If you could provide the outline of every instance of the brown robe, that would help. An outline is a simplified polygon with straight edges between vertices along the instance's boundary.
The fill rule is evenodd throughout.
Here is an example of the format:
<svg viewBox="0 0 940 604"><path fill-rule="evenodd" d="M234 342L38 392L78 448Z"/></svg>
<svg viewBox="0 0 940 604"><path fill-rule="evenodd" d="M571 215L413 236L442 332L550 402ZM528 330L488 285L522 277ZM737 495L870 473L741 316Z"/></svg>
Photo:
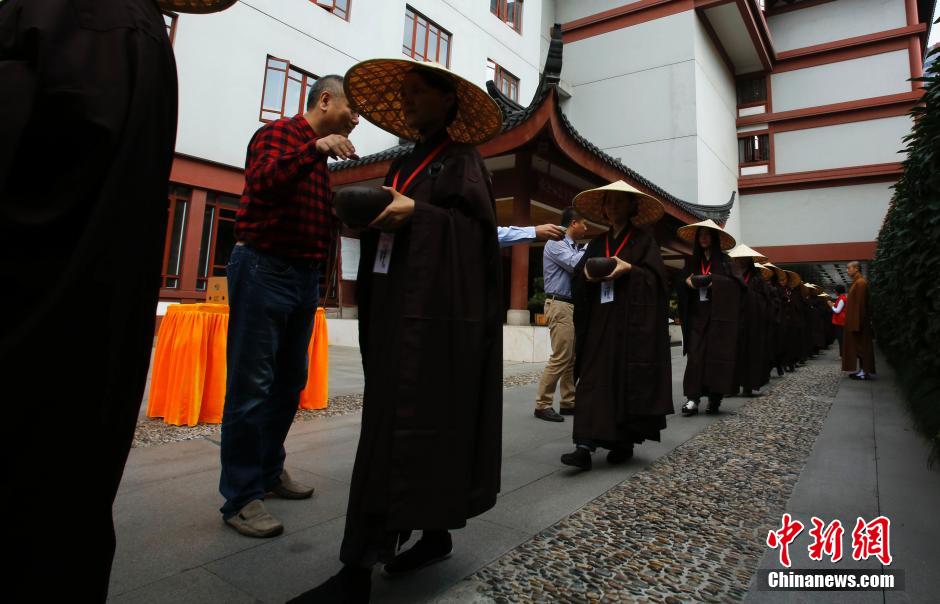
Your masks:
<svg viewBox="0 0 940 604"><path fill-rule="evenodd" d="M631 271L614 281L614 301L601 304L601 283L586 281L583 270L588 258L607 256L607 233L592 240L574 273L573 286L576 351L575 376L577 383L573 436L576 443L591 444L608 448L641 443L646 439L659 440L659 431L666 427L665 416L674 412L671 389L671 359L667 318L667 275L658 244L649 232L634 227L628 241L617 256L633 265ZM611 253L622 244L627 232L610 238Z"/></svg>
<svg viewBox="0 0 940 604"><path fill-rule="evenodd" d="M2 436L4 506L5 538L17 548L4 567L6 601L105 601L115 541L111 509L135 431L151 355L167 220L167 190L177 124L177 81L173 53L160 12L153 0L7 0L0 5L0 239L5 249L0 261L4 291L0 299L0 366L3 372L5 411Z"/></svg>
<svg viewBox="0 0 940 604"><path fill-rule="evenodd" d="M502 400L502 336L500 255L496 235L494 203L489 176L479 155L472 146L452 143L430 165L419 173L404 194L417 202L411 221L395 233L388 274L372 272L380 234L370 230L362 236L358 286L360 341L365 380L362 426L352 479L341 559L348 564L372 563L391 555L397 535L415 529L451 529L465 526L466 520L494 506L500 483ZM393 164L387 184L402 165L402 182L437 141L418 146L411 156Z"/></svg>
<svg viewBox="0 0 940 604"><path fill-rule="evenodd" d="M712 259L711 267L712 283L708 290L709 302L700 302L698 290L689 288L685 283L686 276L701 274L700 266L694 266L695 258L688 258L679 276L678 295L682 320L684 353L688 356L683 382L683 392L689 400L697 400L704 395L729 395L735 393L735 370L738 341L738 326L741 319L742 301L745 285L736 266L726 254L722 253Z"/></svg>
<svg viewBox="0 0 940 604"><path fill-rule="evenodd" d="M743 301L744 311L739 328L739 340L737 356L736 387L742 388L746 395L770 382L767 347L768 343L768 329L770 300L768 290L768 286L758 272L751 270L746 276L747 287Z"/></svg>
<svg viewBox="0 0 940 604"><path fill-rule="evenodd" d="M850 288L848 294L845 313L844 340L845 350L843 356L843 371L856 371L860 366L867 373L875 373L875 365L873 339L871 324L869 290L867 280L859 274Z"/></svg>

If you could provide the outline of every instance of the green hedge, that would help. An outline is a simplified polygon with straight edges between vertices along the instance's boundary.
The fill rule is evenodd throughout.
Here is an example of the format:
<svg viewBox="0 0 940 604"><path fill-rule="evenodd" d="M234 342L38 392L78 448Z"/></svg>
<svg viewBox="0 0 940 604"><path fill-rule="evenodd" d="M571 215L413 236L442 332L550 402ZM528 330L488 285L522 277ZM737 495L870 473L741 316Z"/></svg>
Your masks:
<svg viewBox="0 0 940 604"><path fill-rule="evenodd" d="M915 121L912 133L905 139L908 156L878 239L876 255L871 270L873 315L878 343L897 373L899 384L909 404L918 427L934 443L930 462L940 460L940 58L937 58L922 79L925 87L924 104L911 111ZM931 56L940 55L940 49L933 49Z"/></svg>

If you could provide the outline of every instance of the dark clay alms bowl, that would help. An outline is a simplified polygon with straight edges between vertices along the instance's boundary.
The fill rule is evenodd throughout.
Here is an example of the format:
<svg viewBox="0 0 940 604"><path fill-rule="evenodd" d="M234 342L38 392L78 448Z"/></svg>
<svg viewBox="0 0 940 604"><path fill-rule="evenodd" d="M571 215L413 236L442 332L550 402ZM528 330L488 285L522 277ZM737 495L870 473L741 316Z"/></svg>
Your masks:
<svg viewBox="0 0 940 604"><path fill-rule="evenodd" d="M343 223L352 228L362 228L368 226L385 208L392 200L392 193L379 187L361 186L350 186L334 193L333 201L336 214Z"/></svg>
<svg viewBox="0 0 940 604"><path fill-rule="evenodd" d="M612 273L616 267L617 263L615 258L595 257L587 260L586 265L587 274L592 278L599 279L606 277Z"/></svg>

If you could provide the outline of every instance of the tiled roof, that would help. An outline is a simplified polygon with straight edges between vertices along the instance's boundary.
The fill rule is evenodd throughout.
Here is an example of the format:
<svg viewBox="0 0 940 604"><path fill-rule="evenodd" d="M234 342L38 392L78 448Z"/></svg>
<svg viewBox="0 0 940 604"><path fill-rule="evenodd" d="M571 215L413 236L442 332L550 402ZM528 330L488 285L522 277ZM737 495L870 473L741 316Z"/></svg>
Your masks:
<svg viewBox="0 0 940 604"><path fill-rule="evenodd" d="M646 188L663 202L668 203L691 215L701 219L708 218L723 223L727 220L735 199L734 192L728 202L720 205L703 205L686 201L674 196L603 151L580 134L557 104L555 109L565 130L585 149L602 161L623 174L625 179ZM560 27L556 25L552 32L552 38L547 60L536 93L528 106L524 107L510 99L500 92L492 81L487 82L487 91L503 112L502 133L508 132L526 122L539 108L560 79L562 45ZM354 160L330 164L331 172L395 159L407 154L413 147L411 143L403 144Z"/></svg>

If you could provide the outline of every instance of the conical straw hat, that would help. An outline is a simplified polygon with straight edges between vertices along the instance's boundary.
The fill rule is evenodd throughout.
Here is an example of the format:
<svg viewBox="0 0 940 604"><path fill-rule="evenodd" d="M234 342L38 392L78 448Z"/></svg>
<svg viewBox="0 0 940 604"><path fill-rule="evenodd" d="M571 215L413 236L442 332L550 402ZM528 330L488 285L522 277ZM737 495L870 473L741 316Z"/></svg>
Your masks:
<svg viewBox="0 0 940 604"><path fill-rule="evenodd" d="M762 254L754 250L748 246L742 243L740 243L728 252L729 257L734 258L753 258L760 263L768 260L768 258Z"/></svg>
<svg viewBox="0 0 940 604"><path fill-rule="evenodd" d="M755 261L754 266L760 270L761 275L764 280L769 280L774 273L774 270L759 263Z"/></svg>
<svg viewBox="0 0 940 604"><path fill-rule="evenodd" d="M217 12L227 9L234 4L237 0L156 0L161 9L174 12L203 14Z"/></svg>
<svg viewBox="0 0 940 604"><path fill-rule="evenodd" d="M344 76L344 89L349 102L363 117L383 129L402 138L418 140L419 132L407 125L402 108L401 88L406 75L414 70L428 70L443 76L452 81L456 90L458 108L456 117L447 129L450 139L458 143L481 144L496 136L502 128L502 114L496 103L484 90L437 63L416 61L409 59L369 59L354 65Z"/></svg>
<svg viewBox="0 0 940 604"><path fill-rule="evenodd" d="M798 287L802 282L800 275L794 272L785 270L787 277L787 286L791 289Z"/></svg>
<svg viewBox="0 0 940 604"><path fill-rule="evenodd" d="M603 224L608 224L608 220L604 217L602 205L606 197L625 197L632 196L637 202L637 211L630 221L636 226L644 226L657 222L664 214L664 208L661 202L651 196L640 191L622 180L619 180L604 186L583 191L574 197L573 204L576 210L591 221Z"/></svg>
<svg viewBox="0 0 940 604"><path fill-rule="evenodd" d="M678 229L677 234L680 238L694 245L695 245L695 238L699 228L707 228L717 232L720 238L720 246L721 250L726 251L735 247L736 243L735 239L728 233L713 221L709 219L696 223L683 226Z"/></svg>
<svg viewBox="0 0 940 604"><path fill-rule="evenodd" d="M786 274L786 271L769 262L765 262L763 267L773 270L777 277L779 283L785 284L788 278Z"/></svg>

